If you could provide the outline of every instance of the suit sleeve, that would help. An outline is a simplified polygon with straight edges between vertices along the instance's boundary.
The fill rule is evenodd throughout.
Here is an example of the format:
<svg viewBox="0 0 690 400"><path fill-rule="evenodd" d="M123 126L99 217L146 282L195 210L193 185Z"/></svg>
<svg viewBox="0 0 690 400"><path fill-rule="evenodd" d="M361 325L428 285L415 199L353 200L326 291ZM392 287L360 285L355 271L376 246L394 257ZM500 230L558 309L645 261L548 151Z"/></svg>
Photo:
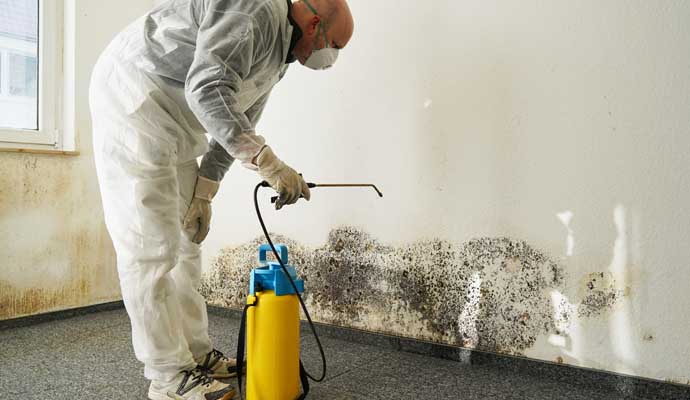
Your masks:
<svg viewBox="0 0 690 400"><path fill-rule="evenodd" d="M235 160L225 149L223 146L214 139L210 140L210 149L204 156L201 163L199 174L204 177L216 181L221 181ZM254 128L260 119L270 94L270 91L261 97L245 114L250 121Z"/></svg>
<svg viewBox="0 0 690 400"><path fill-rule="evenodd" d="M260 26L256 15L232 10L234 0L210 0L200 21L194 58L186 80L185 93L188 104L200 122L212 138L211 148L216 150L209 157L209 163L215 161L228 166L231 164L230 157L247 164L256 156L265 144L264 138L256 134L251 119L241 110L238 98L238 94L243 81L249 76L254 61L270 51L265 43L272 43L272 39L261 35L270 35L273 31L270 18L264 18L266 26ZM228 155L218 154L221 147ZM215 176L219 176L219 169Z"/></svg>

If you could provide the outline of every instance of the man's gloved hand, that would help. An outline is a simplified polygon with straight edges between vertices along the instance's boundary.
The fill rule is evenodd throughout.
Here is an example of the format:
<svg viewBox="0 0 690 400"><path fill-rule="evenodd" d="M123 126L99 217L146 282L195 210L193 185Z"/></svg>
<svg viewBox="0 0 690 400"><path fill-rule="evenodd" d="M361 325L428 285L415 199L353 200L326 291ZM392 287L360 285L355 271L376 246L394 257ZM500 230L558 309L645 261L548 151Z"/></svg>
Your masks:
<svg viewBox="0 0 690 400"><path fill-rule="evenodd" d="M277 211L285 205L295 204L302 195L306 200L310 200L310 191L304 179L294 170L277 158L269 146L265 146L261 151L256 158L256 164L260 176L275 190L279 193L279 197L275 204Z"/></svg>
<svg viewBox="0 0 690 400"><path fill-rule="evenodd" d="M210 229L211 211L211 201L217 192L219 187L219 183L201 176L198 176L196 184L194 196L186 214L183 223L185 231L194 235L190 238L195 244L200 244L206 237Z"/></svg>

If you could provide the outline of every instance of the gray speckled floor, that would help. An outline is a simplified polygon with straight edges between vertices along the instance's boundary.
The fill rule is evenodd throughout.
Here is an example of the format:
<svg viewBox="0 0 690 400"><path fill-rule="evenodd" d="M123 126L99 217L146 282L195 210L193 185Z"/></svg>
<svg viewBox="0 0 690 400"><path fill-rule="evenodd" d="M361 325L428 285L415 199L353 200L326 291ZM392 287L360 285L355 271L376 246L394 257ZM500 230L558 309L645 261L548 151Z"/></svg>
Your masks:
<svg viewBox="0 0 690 400"><path fill-rule="evenodd" d="M0 331L0 399L48 399L52 400L103 399L113 400L146 399L147 382L142 376L143 368L134 357L130 342L130 325L124 310L115 310L21 328ZM559 399L605 400L622 399L619 395L595 392L586 388L480 366L468 365L413 354L396 352L325 337L323 341L329 364L329 374L326 382L312 385L311 399L463 399ZM233 355L239 320L210 315L210 322L212 335L218 348ZM317 375L320 364L318 352L312 345L313 341L306 335L303 345L303 354L307 368Z"/></svg>

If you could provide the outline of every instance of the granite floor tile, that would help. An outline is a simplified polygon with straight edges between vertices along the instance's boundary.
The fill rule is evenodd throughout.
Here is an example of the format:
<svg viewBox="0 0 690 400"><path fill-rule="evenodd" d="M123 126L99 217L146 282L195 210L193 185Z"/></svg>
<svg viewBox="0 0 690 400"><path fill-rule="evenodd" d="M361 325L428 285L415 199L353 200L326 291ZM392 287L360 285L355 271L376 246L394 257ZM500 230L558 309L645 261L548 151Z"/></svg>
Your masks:
<svg viewBox="0 0 690 400"><path fill-rule="evenodd" d="M130 324L124 309L96 313L24 327L0 331L0 399L35 399L68 400L93 399L124 400L145 399L148 383L143 377L143 366L135 359L131 344ZM397 352L380 346L359 344L323 335L322 341L328 360L328 376L324 383L313 383L309 398L329 400L413 399L456 400L491 399L520 400L561 399L584 400L622 400L620 395L598 392L589 388L511 372L503 368L465 364L416 354ZM209 315L210 334L215 347L232 356L235 352L239 319L232 316ZM302 356L307 367L314 375L319 375L321 366L320 356L310 332L305 330L302 336Z"/></svg>

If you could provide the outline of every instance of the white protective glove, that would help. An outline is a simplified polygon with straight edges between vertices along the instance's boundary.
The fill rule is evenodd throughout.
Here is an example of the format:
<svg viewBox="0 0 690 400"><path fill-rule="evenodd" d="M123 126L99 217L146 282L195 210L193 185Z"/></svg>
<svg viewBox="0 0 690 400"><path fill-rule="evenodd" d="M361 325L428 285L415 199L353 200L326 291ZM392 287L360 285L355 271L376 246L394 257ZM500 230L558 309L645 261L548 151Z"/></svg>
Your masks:
<svg viewBox="0 0 690 400"><path fill-rule="evenodd" d="M260 176L275 190L279 193L279 197L275 204L276 210L279 210L285 205L295 204L301 196L308 200L310 199L310 191L304 179L293 169L277 158L269 146L265 146L259 153L256 158L256 164Z"/></svg>
<svg viewBox="0 0 690 400"><path fill-rule="evenodd" d="M192 236L190 238L194 243L199 244L205 239L210 229L210 222L212 213L211 208L211 201L219 189L219 182L214 181L198 175L194 196L186 214L183 223L185 231Z"/></svg>

